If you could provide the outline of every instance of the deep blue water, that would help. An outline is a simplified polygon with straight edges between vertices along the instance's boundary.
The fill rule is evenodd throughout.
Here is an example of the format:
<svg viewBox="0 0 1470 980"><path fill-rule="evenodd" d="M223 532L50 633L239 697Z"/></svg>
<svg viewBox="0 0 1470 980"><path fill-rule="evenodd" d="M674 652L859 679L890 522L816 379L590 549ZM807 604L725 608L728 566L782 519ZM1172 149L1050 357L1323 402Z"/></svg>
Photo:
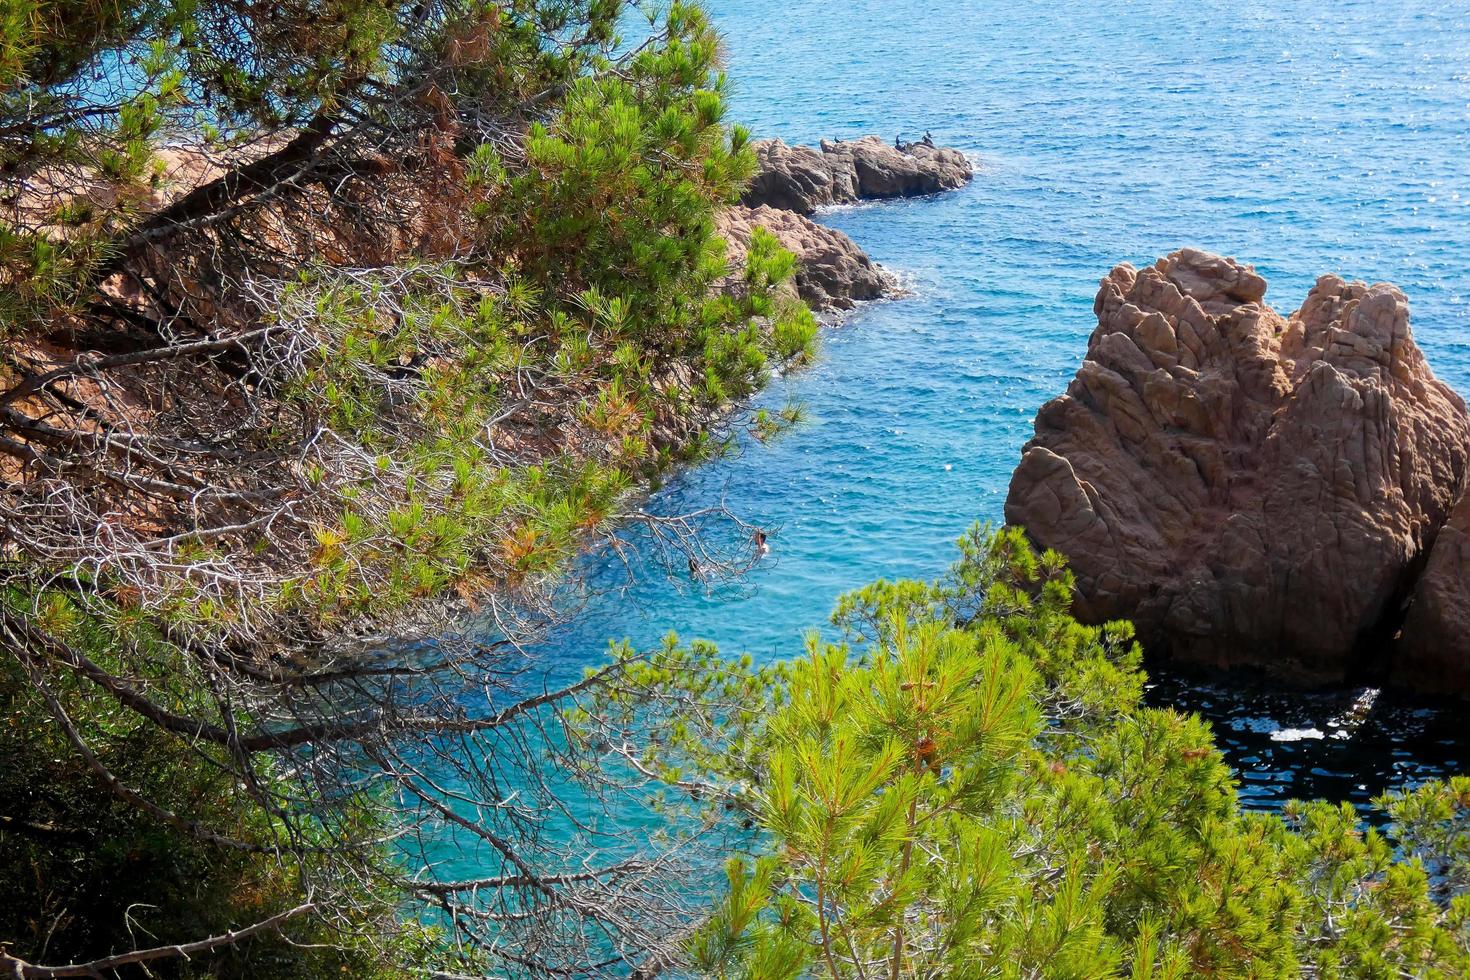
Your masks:
<svg viewBox="0 0 1470 980"><path fill-rule="evenodd" d="M940 197L839 209L822 216L911 283L912 298L870 305L827 334L819 364L774 385L759 404L805 403L811 420L779 440L684 474L647 506L671 514L720 501L773 531L771 554L740 589L709 593L657 577L592 609L548 656L564 668L596 660L611 636L648 644L670 629L764 659L797 653L802 630L825 621L837 594L878 577L934 576L952 560L952 542L972 520L1000 521L1006 486L1038 405L1064 388L1085 352L1097 282L1118 261L1142 264L1183 245L1202 247L1252 262L1270 281L1269 302L1290 311L1321 273L1397 283L1410 297L1415 332L1440 377L1470 394L1470 3L1241 2L1037 4L1026 0L933 4L907 0L857 0L843 4L712 0L731 76L732 119L793 143L874 133L934 138L974 154L978 174L968 189ZM1238 769L1248 804L1270 807L1296 794L1363 801L1383 788L1470 766L1470 712L1381 699L1369 724L1346 739L1329 724L1359 692L1286 693L1253 679L1161 677L1154 698L1205 713Z"/></svg>

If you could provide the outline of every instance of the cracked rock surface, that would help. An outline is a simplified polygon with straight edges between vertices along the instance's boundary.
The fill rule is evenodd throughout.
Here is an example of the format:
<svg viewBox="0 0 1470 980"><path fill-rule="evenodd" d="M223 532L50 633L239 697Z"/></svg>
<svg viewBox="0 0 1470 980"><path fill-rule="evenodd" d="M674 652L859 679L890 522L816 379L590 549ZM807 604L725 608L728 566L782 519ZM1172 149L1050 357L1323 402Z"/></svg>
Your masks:
<svg viewBox="0 0 1470 980"><path fill-rule="evenodd" d="M1098 320L1083 363L1065 393L1042 406L1009 488L1004 515L1041 545L1068 555L1079 585L1078 614L1090 622L1132 618L1147 649L1159 654L1219 666L1258 666L1299 679L1339 680L1390 647L1406 600L1438 534L1465 485L1470 424L1462 398L1435 378L1410 331L1408 302L1398 288L1323 276L1290 317L1265 304L1266 281L1251 268L1225 258L1185 248L1140 271L1122 264L1103 280L1094 306ZM1415 683L1413 662L1406 657L1400 682ZM1460 676L1470 694L1469 660L1460 660ZM1467 606L1458 604L1463 639Z"/></svg>
<svg viewBox="0 0 1470 980"><path fill-rule="evenodd" d="M1426 692L1470 697L1470 491L1462 496L1436 538L1425 569L1417 583L1395 656L1395 667L1406 683Z"/></svg>
<svg viewBox="0 0 1470 980"><path fill-rule="evenodd" d="M753 227L759 226L772 233L784 248L793 253L799 262L794 285L800 297L818 311L850 310L858 302L894 295L898 289L896 279L876 263L847 235L794 212L764 206L753 208L737 205L719 215L717 229L726 242L729 257L735 269L743 266Z"/></svg>

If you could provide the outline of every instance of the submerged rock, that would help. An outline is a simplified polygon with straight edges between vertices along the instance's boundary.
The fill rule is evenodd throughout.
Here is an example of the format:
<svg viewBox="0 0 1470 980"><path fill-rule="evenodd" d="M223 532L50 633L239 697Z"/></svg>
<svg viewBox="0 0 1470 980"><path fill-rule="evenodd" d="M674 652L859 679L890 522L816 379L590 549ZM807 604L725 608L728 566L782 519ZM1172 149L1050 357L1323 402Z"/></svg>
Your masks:
<svg viewBox="0 0 1470 980"><path fill-rule="evenodd" d="M1150 651L1219 666L1253 665L1308 679L1337 679L1388 648L1401 607L1429 547L1465 483L1470 426L1463 400L1433 376L1410 331L1407 300L1397 288L1321 277L1299 310L1286 319L1263 303L1267 283L1248 266L1193 250L1181 250L1140 271L1122 264L1104 278L1094 306L1098 319L1083 362L1066 393L1043 406L1010 486L1004 514L1009 523L1023 526L1038 544L1067 554L1079 581L1078 614L1090 622L1129 617Z"/></svg>
<svg viewBox="0 0 1470 980"><path fill-rule="evenodd" d="M741 201L749 207L766 206L808 214L823 206L855 202L864 199L909 197L960 188L974 175L968 158L958 150L921 142L906 144L901 150L873 135L849 141L821 141L820 150L802 146L792 147L778 139L757 141L754 145L760 168Z"/></svg>
<svg viewBox="0 0 1470 980"><path fill-rule="evenodd" d="M799 260L794 282L799 296L817 311L847 310L852 308L856 301L876 299L897 291L897 281L867 256L850 238L839 230L820 225L795 212L763 206L755 208L736 206L721 213L717 229L727 243L732 268L742 268L752 228L759 226L771 232Z"/></svg>

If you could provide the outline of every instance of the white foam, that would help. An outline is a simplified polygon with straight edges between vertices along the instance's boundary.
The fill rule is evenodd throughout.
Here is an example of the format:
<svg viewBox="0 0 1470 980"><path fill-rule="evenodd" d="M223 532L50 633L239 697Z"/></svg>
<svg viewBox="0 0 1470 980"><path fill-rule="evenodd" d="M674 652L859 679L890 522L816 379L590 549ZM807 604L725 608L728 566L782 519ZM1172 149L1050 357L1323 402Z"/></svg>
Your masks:
<svg viewBox="0 0 1470 980"><path fill-rule="evenodd" d="M1327 736L1319 729L1314 727L1305 729L1283 729L1271 733L1270 737L1273 742L1292 742L1306 740L1321 740Z"/></svg>
<svg viewBox="0 0 1470 980"><path fill-rule="evenodd" d="M905 198L894 198L866 198L855 201L822 205L816 208L812 213L813 218L827 215L875 209Z"/></svg>

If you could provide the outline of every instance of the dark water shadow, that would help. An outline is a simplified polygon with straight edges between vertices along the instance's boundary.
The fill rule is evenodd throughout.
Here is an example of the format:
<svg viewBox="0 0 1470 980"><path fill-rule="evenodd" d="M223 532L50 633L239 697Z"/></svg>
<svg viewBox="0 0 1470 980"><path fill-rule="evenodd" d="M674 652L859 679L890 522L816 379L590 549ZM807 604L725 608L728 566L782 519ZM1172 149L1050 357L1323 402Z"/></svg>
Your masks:
<svg viewBox="0 0 1470 980"><path fill-rule="evenodd" d="M1148 704L1197 713L1212 724L1217 743L1238 777L1242 804L1250 809L1276 811L1290 799L1321 799L1350 802L1366 816L1372 816L1371 800L1382 792L1470 771L1470 704L1359 685L1309 690L1288 686L1257 673L1197 670L1156 664L1149 667Z"/></svg>

